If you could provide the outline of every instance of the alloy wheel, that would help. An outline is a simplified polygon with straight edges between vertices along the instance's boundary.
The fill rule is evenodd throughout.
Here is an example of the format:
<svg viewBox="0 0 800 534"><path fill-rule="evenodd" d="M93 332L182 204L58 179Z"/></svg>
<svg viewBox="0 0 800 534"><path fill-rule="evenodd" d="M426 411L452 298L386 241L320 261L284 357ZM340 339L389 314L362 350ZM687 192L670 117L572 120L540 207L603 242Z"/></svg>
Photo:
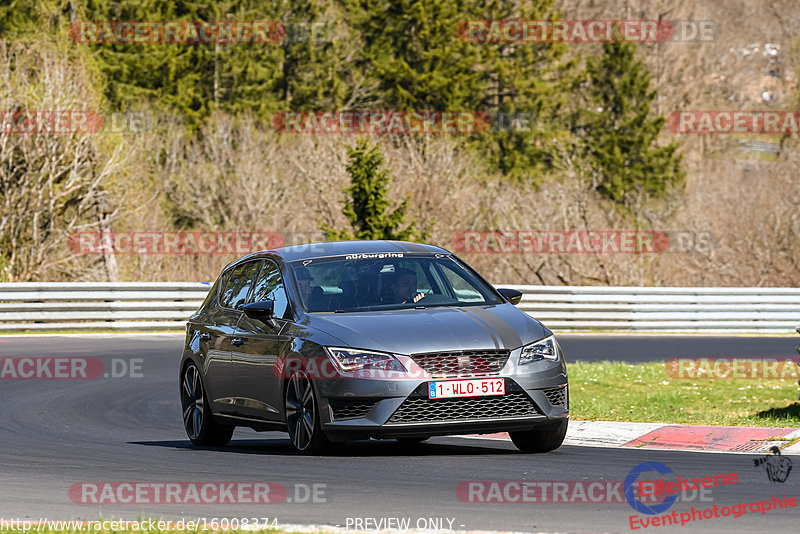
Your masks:
<svg viewBox="0 0 800 534"><path fill-rule="evenodd" d="M181 393L184 425L188 436L192 440L196 440L200 434L202 430L204 422L205 412L203 388L198 369L195 365L189 365L186 370L183 377Z"/></svg>
<svg viewBox="0 0 800 534"><path fill-rule="evenodd" d="M311 382L304 373L297 371L290 377L286 392L286 421L290 437L295 448L302 452L309 448L314 438L316 422L316 412L314 392Z"/></svg>

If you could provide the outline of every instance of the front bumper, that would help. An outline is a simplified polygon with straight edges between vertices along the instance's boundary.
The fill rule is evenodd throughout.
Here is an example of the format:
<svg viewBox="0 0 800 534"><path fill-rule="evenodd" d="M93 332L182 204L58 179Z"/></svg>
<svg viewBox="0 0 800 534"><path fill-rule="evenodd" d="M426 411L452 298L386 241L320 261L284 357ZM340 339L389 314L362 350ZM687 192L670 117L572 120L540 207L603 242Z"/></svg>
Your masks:
<svg viewBox="0 0 800 534"><path fill-rule="evenodd" d="M333 441L374 438L416 437L473 433L490 433L530 429L569 417L567 376L562 362L542 361L523 366L523 372L511 362L496 376L505 378L507 395L450 399L427 399L427 383L432 380L449 380L438 378L406 380L368 379L318 381L322 428Z"/></svg>
<svg viewBox="0 0 800 534"><path fill-rule="evenodd" d="M457 435L468 434L490 434L499 432L520 431L531 430L538 426L552 422L554 420L543 416L524 418L499 419L492 421L464 421L441 423L420 423L414 424L366 426L349 425L346 429L337 424L323 425L326 433L332 441L342 441L366 439L372 438L379 439Z"/></svg>

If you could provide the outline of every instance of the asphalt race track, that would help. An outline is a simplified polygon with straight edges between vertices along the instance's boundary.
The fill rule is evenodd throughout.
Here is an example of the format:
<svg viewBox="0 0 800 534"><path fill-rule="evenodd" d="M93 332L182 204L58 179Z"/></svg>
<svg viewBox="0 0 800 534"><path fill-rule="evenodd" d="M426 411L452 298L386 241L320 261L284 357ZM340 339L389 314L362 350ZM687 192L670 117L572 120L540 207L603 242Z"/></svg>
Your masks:
<svg viewBox="0 0 800 534"><path fill-rule="evenodd" d="M103 370L94 380L0 379L0 515L4 519L79 519L155 517L176 520L202 518L276 518L279 524L353 525L355 519L409 518L412 529L431 518L445 518L442 526L460 530L482 529L512 531L583 532L629 532L633 509L625 502L565 502L489 503L471 502L456 490L463 481L621 481L641 462L660 462L685 479L734 472L738 483L715 489L702 501L676 502L668 513L770 500L773 495L797 497L800 468L796 466L784 483L770 482L764 469L753 465L757 455L695 453L565 446L546 455L520 455L510 442L475 438L436 438L415 447L402 446L393 441L356 442L328 457L304 458L291 453L286 435L238 429L229 447L201 450L190 447L182 426L178 397L177 366L182 336L137 334L99 337L0 337L0 357L70 356L93 357L103 362ZM614 359L641 362L680 356L793 356L798 337L622 336L560 336L569 360ZM287 490L286 500L275 504L85 504L69 490L79 482L269 482L282 484ZM650 527L649 532L793 532L800 523L800 507L785 510L748 513L740 517L709 518L679 527ZM305 492L316 485L317 503Z"/></svg>
<svg viewBox="0 0 800 534"><path fill-rule="evenodd" d="M630 334L624 335L560 334L558 339L566 355L567 361L593 361L606 360L642 363L680 357L686 358L733 357L777 358L798 357L795 347L800 343L800 336L774 336L768 337L752 336L690 335L640 335Z"/></svg>

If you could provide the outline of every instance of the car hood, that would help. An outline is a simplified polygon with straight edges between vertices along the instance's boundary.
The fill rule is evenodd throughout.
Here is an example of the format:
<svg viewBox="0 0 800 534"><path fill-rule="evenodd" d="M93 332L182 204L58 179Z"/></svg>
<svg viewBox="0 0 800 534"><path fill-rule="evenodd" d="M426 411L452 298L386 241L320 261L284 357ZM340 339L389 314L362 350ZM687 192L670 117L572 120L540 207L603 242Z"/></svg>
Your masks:
<svg viewBox="0 0 800 534"><path fill-rule="evenodd" d="M455 307L435 307L423 309L323 314L309 314L310 326L338 338L351 347L403 354L443 351L493 349L515 349L548 336L550 332L537 321L510 304Z"/></svg>

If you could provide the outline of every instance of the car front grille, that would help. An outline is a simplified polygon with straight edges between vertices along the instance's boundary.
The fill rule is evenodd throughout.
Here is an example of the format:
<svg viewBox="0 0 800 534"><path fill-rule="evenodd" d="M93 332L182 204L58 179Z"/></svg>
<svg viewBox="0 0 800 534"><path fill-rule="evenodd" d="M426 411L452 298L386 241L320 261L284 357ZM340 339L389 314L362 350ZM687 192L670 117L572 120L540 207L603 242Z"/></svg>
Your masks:
<svg viewBox="0 0 800 534"><path fill-rule="evenodd" d="M558 387L543 390L544 393L551 405L556 406L567 407L567 387Z"/></svg>
<svg viewBox="0 0 800 534"><path fill-rule="evenodd" d="M334 420L350 418L358 418L366 416L373 407L377 404L378 400L369 399L347 398L340 398L338 399L330 399L330 405L333 412Z"/></svg>
<svg viewBox="0 0 800 534"><path fill-rule="evenodd" d="M423 369L434 378L448 378L486 376L494 376L498 375L507 362L510 352L506 350L476 350L474 351L456 351L413 354L411 358Z"/></svg>
<svg viewBox="0 0 800 534"><path fill-rule="evenodd" d="M430 399L418 393L425 388L419 388L401 404L387 422L389 424L451 422L498 419L499 418L527 417L541 414L529 396L520 388L506 379L506 394L501 396L494 396L463 398L437 399Z"/></svg>

